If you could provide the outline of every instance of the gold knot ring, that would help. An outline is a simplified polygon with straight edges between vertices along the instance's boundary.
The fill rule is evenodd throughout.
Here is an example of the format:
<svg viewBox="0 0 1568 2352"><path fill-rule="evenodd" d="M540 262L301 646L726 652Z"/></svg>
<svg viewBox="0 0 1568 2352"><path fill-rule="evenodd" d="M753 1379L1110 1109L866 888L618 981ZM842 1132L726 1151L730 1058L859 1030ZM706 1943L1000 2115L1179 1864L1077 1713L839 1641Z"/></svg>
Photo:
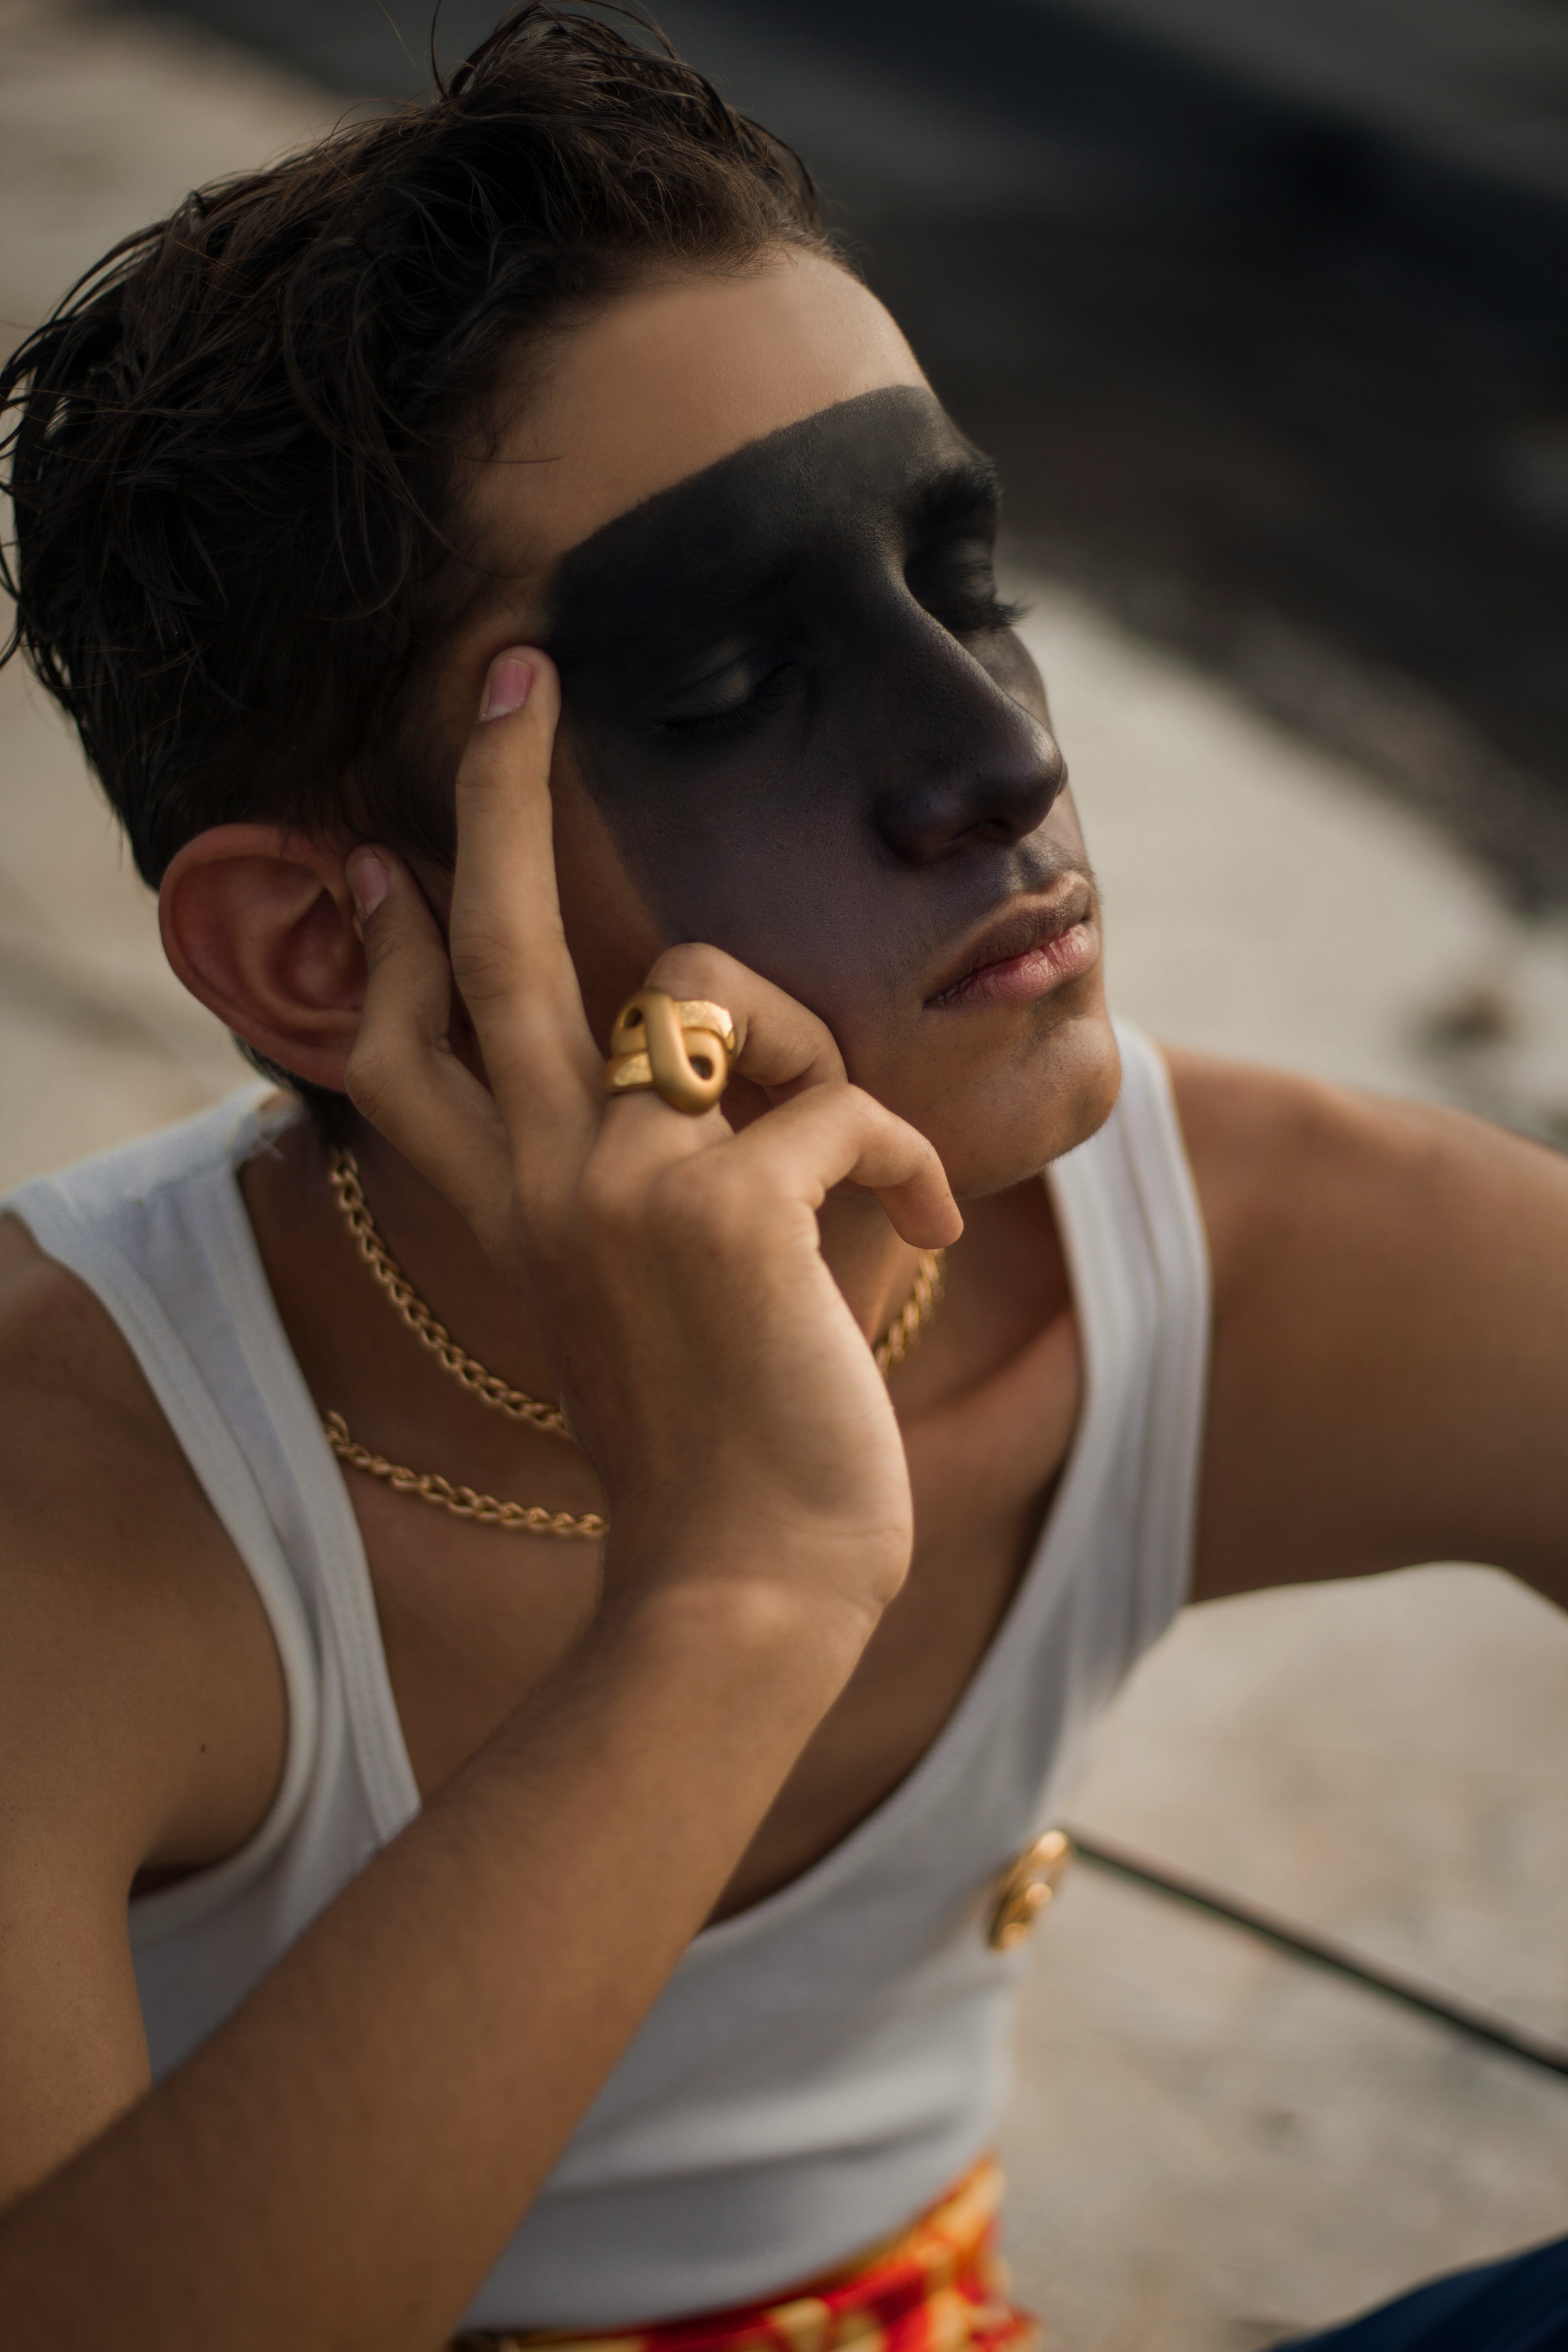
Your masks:
<svg viewBox="0 0 1568 2352"><path fill-rule="evenodd" d="M701 1000L678 1001L665 991L650 988L637 992L623 1006L612 1031L604 1084L608 1096L651 1089L673 1108L693 1117L717 1105L727 1084L738 1042L730 1013L721 1006Z"/></svg>

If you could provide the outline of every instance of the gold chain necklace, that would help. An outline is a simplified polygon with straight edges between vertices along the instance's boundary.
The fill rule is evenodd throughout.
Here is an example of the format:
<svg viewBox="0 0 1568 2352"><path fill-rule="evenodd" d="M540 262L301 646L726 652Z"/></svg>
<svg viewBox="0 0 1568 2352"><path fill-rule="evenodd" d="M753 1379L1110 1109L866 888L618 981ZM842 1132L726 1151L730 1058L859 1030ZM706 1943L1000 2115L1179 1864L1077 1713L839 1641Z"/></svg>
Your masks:
<svg viewBox="0 0 1568 2352"><path fill-rule="evenodd" d="M560 1409L512 1387L463 1349L416 1293L385 1244L368 1207L354 1154L341 1146L334 1150L329 1181L359 1254L400 1319L455 1380L479 1402L520 1422L574 1443ZM594 1540L607 1532L608 1521L601 1513L574 1515L495 1498L432 1473L421 1474L374 1453L354 1441L341 1412L328 1412L322 1428L334 1454L345 1465L460 1518L502 1529ZM945 1250L920 1252L914 1286L873 1354L883 1379L912 1351L942 1296Z"/></svg>
<svg viewBox="0 0 1568 2352"><path fill-rule="evenodd" d="M886 1381L892 1368L903 1361L912 1352L943 1293L946 1250L939 1249L920 1252L914 1284L897 1317L873 1351L875 1363Z"/></svg>
<svg viewBox="0 0 1568 2352"><path fill-rule="evenodd" d="M418 1296L386 1247L369 1211L354 1154L340 1147L335 1150L329 1181L361 1256L403 1322L437 1358L444 1369L479 1401L509 1416L571 1442L570 1433L559 1409L510 1387L462 1349Z"/></svg>
<svg viewBox="0 0 1568 2352"><path fill-rule="evenodd" d="M464 1486L456 1486L438 1474L419 1474L407 1467L398 1465L358 1444L353 1438L342 1415L334 1412L327 1414L322 1424L333 1452L343 1463L387 1484L394 1492L410 1494L455 1516L508 1530L543 1534L563 1538L598 1538L607 1531L608 1520L599 1513L575 1515L498 1499Z"/></svg>

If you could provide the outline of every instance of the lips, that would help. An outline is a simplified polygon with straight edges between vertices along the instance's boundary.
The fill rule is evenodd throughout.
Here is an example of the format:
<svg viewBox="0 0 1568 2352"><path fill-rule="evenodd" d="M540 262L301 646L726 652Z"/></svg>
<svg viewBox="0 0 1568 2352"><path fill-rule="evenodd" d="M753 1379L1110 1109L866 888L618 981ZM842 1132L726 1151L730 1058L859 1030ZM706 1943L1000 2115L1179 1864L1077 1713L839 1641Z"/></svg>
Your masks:
<svg viewBox="0 0 1568 2352"><path fill-rule="evenodd" d="M1049 891L1014 905L993 916L952 959L927 1001L928 1009L944 1009L977 1003L1026 1004L1090 968L1098 950L1092 923L1093 894L1087 877L1075 874L1063 877Z"/></svg>

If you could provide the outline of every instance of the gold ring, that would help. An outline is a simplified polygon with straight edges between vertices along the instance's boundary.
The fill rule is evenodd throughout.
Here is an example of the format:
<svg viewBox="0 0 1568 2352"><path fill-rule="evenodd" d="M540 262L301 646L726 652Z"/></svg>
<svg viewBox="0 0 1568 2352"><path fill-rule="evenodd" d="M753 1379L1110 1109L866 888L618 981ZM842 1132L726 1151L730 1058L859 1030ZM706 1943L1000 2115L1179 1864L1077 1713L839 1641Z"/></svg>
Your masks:
<svg viewBox="0 0 1568 2352"><path fill-rule="evenodd" d="M679 1001L660 989L645 989L633 995L621 1009L612 1032L604 1083L608 1096L651 1089L675 1109L695 1117L718 1104L726 1086L738 1042L731 1015L724 1007L701 1000Z"/></svg>

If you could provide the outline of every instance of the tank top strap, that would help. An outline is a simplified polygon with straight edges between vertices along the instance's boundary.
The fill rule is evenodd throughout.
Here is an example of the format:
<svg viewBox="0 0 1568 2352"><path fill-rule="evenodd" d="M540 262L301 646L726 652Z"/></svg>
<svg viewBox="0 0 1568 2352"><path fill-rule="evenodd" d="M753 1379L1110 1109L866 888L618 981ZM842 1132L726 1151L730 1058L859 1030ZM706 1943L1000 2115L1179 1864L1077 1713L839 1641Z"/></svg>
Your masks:
<svg viewBox="0 0 1568 2352"><path fill-rule="evenodd" d="M1087 1389L1091 1396L1115 1391L1115 1411L1095 1418L1117 1430L1121 1510L1131 1510L1126 1670L1164 1631L1186 1598L1192 1575L1210 1344L1211 1280L1205 1234L1165 1062L1153 1042L1138 1027L1116 1022L1123 1075L1117 1106L1104 1128L1047 1171L1079 1312Z"/></svg>

